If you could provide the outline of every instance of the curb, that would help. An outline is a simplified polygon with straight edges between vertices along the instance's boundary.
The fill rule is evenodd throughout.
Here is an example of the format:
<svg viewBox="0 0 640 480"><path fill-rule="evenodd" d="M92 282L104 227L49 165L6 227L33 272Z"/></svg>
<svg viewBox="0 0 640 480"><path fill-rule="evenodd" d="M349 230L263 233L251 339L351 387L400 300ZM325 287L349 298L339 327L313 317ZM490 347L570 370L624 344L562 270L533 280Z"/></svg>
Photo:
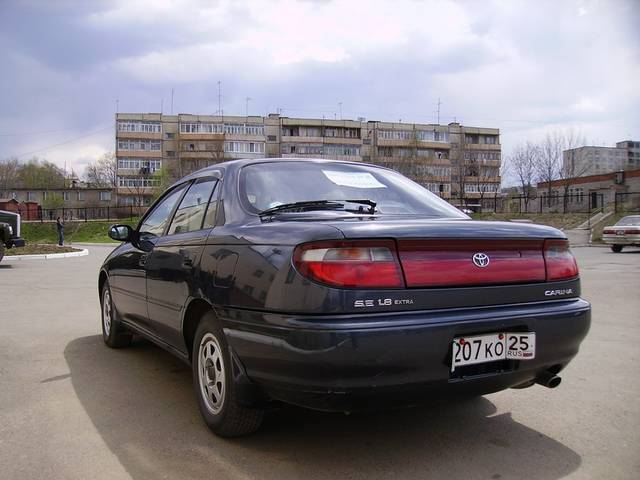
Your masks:
<svg viewBox="0 0 640 480"><path fill-rule="evenodd" d="M75 252L54 253L50 254L41 254L23 255L19 255L5 256L2 261L6 261L17 260L15 261L31 260L46 259L44 260L53 259L64 258L85 256L89 254L88 249L82 249L81 251Z"/></svg>
<svg viewBox="0 0 640 480"><path fill-rule="evenodd" d="M74 242L67 245L72 246L108 246L113 247L121 245L122 242L119 243L115 242L92 242Z"/></svg>

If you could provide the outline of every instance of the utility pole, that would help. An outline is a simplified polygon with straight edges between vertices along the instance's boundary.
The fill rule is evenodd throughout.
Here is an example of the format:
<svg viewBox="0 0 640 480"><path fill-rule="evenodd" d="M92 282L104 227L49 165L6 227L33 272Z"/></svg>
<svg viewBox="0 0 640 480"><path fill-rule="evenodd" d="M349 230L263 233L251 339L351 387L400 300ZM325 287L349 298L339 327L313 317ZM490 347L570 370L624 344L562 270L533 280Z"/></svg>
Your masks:
<svg viewBox="0 0 640 480"><path fill-rule="evenodd" d="M218 115L222 115L221 96L221 81L219 81L217 82L218 86Z"/></svg>
<svg viewBox="0 0 640 480"><path fill-rule="evenodd" d="M246 101L245 108L245 116L248 117L248 113L249 103L252 99L250 97L246 97L245 100Z"/></svg>
<svg viewBox="0 0 640 480"><path fill-rule="evenodd" d="M163 112L163 98L161 98L160 111L161 116Z"/></svg>
<svg viewBox="0 0 640 480"><path fill-rule="evenodd" d="M174 88L172 88L171 91L171 115L173 115L174 97Z"/></svg>
<svg viewBox="0 0 640 480"><path fill-rule="evenodd" d="M340 102L338 103L340 115L340 120L344 119L343 118L342 111L342 102Z"/></svg>
<svg viewBox="0 0 640 480"><path fill-rule="evenodd" d="M437 109L437 123L439 126L440 122L440 109L441 103L440 98L438 98Z"/></svg>

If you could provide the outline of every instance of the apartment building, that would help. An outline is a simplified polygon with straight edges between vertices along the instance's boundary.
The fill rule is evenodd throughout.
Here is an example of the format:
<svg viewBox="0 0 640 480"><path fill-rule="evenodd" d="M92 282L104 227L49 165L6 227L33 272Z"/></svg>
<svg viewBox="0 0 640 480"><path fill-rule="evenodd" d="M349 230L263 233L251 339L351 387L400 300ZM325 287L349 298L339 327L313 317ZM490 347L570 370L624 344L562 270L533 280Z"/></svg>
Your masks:
<svg viewBox="0 0 640 480"><path fill-rule="evenodd" d="M630 141L617 142L616 147L590 146L585 146L563 151L563 168L566 176L570 177L589 176L624 170L636 169L640 167L640 142Z"/></svg>
<svg viewBox="0 0 640 480"><path fill-rule="evenodd" d="M500 187L500 146L498 129L469 127L454 123L448 125L416 124L367 121L288 118L275 113L267 116L225 116L138 114L116 114L116 149L118 165L118 204L123 205L147 205L159 180L154 174L163 167L174 177L180 177L200 168L234 158L290 157L301 158L320 158L369 162L395 169L454 203L495 195Z"/></svg>

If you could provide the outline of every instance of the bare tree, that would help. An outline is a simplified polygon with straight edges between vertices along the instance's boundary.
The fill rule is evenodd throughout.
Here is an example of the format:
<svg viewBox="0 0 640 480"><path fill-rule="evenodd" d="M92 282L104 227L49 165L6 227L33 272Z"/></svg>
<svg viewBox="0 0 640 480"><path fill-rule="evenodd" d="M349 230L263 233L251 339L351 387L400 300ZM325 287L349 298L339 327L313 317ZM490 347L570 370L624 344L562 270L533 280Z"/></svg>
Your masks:
<svg viewBox="0 0 640 480"><path fill-rule="evenodd" d="M587 144L586 139L582 134L572 129L565 132L562 137L563 141L563 157L562 168L560 169L558 179L562 181L563 189L564 207L566 212L569 190L572 183L571 179L577 177L584 175L588 169L588 162L576 162L576 149Z"/></svg>
<svg viewBox="0 0 640 480"><path fill-rule="evenodd" d="M562 170L562 154L564 146L564 141L562 133L555 131L547 134L539 145L539 153L536 164L539 181L547 184L547 205L550 207L552 195L552 187L551 182L559 178Z"/></svg>
<svg viewBox="0 0 640 480"><path fill-rule="evenodd" d="M117 187L117 158L113 152L108 152L95 162L87 165L84 176L86 180L90 185L98 187L106 187L113 188Z"/></svg>
<svg viewBox="0 0 640 480"><path fill-rule="evenodd" d="M467 141L465 137L465 133L461 126L459 136L459 142L456 148L454 147L457 154L455 158L452 158L452 187L455 183L460 201L460 207L466 206L465 192L466 188L468 174L473 172L477 165L475 165L471 158L471 153L467 147Z"/></svg>
<svg viewBox="0 0 640 480"><path fill-rule="evenodd" d="M18 185L18 174L20 166L20 161L16 158L8 158L10 159L0 160L0 190L8 190Z"/></svg>
<svg viewBox="0 0 640 480"><path fill-rule="evenodd" d="M510 171L518 180L518 185L522 190L522 194L524 198L525 211L528 211L528 206L530 199L533 184L536 179L540 155L540 148L533 144L529 142L516 145L511 154L506 160L508 167L503 167Z"/></svg>

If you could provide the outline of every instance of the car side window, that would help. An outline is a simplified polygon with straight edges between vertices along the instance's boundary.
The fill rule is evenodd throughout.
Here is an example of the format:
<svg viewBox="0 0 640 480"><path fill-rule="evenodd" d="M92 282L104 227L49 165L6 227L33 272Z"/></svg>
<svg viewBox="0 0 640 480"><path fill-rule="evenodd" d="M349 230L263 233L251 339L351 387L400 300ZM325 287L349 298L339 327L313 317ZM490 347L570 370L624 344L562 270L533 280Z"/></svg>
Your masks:
<svg viewBox="0 0 640 480"><path fill-rule="evenodd" d="M205 214L203 225L203 229L212 228L215 226L217 215L219 201L217 200L220 182L216 182L216 185L213 192Z"/></svg>
<svg viewBox="0 0 640 480"><path fill-rule="evenodd" d="M145 219L139 229L139 235L142 240L148 240L162 235L171 218L171 214L175 206L187 187L186 184L177 188L166 196Z"/></svg>
<svg viewBox="0 0 640 480"><path fill-rule="evenodd" d="M206 209L217 181L214 179L202 179L192 184L177 209L168 232L169 235L174 234L183 233L201 230Z"/></svg>

